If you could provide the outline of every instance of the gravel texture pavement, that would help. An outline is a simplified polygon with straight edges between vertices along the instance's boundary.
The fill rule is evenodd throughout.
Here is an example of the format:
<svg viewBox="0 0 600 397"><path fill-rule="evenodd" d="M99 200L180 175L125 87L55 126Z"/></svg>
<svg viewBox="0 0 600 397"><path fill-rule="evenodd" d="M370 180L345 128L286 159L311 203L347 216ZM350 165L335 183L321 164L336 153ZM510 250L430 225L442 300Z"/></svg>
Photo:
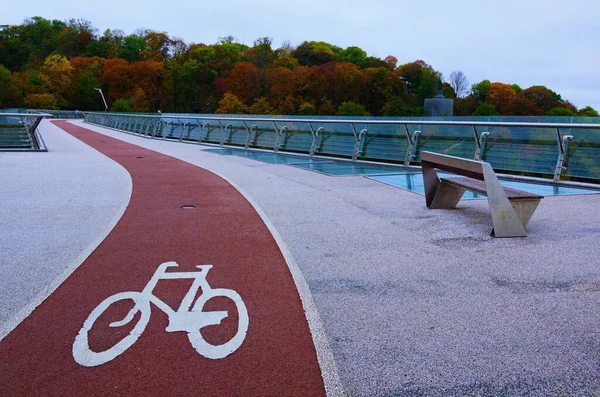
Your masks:
<svg viewBox="0 0 600 397"><path fill-rule="evenodd" d="M54 126L48 121L43 121L40 127L49 152L0 152L0 340L11 330L55 289L91 252L106 236L121 216L129 200L131 189L131 180L129 175L121 166Z"/></svg>

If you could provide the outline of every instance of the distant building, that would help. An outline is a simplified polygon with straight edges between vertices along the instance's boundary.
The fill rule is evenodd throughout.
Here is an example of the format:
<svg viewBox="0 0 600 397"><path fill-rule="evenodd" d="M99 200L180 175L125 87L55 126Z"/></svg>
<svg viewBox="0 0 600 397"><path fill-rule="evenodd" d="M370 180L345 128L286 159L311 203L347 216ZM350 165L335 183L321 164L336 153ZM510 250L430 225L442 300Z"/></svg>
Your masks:
<svg viewBox="0 0 600 397"><path fill-rule="evenodd" d="M434 98L426 99L424 104L425 110L425 116L436 117L453 116L453 100L444 97L442 87L442 82L440 78L438 81L438 89L437 94Z"/></svg>

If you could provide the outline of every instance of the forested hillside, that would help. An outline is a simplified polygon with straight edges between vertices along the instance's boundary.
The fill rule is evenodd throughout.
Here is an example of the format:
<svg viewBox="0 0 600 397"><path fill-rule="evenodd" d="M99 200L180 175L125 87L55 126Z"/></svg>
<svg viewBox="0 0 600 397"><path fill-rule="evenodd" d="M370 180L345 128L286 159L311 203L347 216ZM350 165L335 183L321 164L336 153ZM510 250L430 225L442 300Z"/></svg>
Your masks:
<svg viewBox="0 0 600 397"><path fill-rule="evenodd" d="M214 44L188 44L163 32L143 30L127 35L123 31L115 29L99 34L89 21L81 20L62 21L33 17L16 26L0 25L0 107L23 107L43 109L103 110L103 103L95 88L102 88L111 111L215 113L244 114L422 116L424 99L435 96L438 78L442 77L445 97L456 98L454 115L565 115L599 116L591 107L578 109L566 99L544 86L521 88L517 84L483 81L471 84L460 70L444 77L432 66L420 60L400 65L392 54L382 59L370 56L359 47L342 48L325 42L306 41L295 47L286 43L280 48L273 48L271 38L258 38L251 47L237 42L234 37L224 37Z"/></svg>

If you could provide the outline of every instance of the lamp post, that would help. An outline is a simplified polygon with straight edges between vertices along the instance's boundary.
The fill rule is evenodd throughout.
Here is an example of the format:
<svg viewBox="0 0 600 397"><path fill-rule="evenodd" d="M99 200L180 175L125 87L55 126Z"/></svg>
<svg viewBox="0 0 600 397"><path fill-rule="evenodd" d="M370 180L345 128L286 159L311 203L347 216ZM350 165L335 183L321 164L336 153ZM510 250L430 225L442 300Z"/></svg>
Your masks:
<svg viewBox="0 0 600 397"><path fill-rule="evenodd" d="M105 111L107 111L108 107L104 96L101 88L94 88L94 90L99 91L100 94L104 103L105 107Z"/></svg>

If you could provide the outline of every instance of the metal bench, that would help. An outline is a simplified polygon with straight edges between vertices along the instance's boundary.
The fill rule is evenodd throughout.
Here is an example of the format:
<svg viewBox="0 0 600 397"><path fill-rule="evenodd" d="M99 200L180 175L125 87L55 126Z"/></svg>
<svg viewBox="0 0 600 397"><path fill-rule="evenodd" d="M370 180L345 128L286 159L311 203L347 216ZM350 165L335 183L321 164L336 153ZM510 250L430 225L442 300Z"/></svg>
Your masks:
<svg viewBox="0 0 600 397"><path fill-rule="evenodd" d="M487 196L492 218L493 228L490 235L497 237L525 237L526 233L524 229L543 197L539 195L519 190L501 186L495 173L489 163L429 152L423 151L421 156L426 202L427 207L431 209L450 208L455 208L462 196L466 190ZM459 178L439 178L436 169L463 176Z"/></svg>

